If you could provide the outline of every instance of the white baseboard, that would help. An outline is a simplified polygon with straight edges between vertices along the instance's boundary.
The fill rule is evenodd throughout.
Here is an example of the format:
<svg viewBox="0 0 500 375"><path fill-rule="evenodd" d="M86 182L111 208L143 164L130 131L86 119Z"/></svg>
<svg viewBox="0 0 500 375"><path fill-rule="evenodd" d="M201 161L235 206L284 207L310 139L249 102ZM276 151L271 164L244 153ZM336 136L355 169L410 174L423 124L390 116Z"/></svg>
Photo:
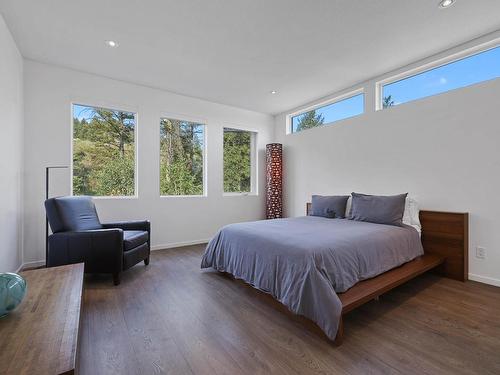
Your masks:
<svg viewBox="0 0 500 375"><path fill-rule="evenodd" d="M471 280L487 284L500 287L500 279L499 279L472 274L469 273L469 280Z"/></svg>
<svg viewBox="0 0 500 375"><path fill-rule="evenodd" d="M151 246L151 250L154 251L173 248L187 246L202 244L208 243L210 239L202 239L200 240L188 241L173 243L163 244Z"/></svg>
<svg viewBox="0 0 500 375"><path fill-rule="evenodd" d="M22 264L21 265L16 272L16 273L26 268L33 268L43 266L46 264L45 260L40 260L38 261L26 262Z"/></svg>

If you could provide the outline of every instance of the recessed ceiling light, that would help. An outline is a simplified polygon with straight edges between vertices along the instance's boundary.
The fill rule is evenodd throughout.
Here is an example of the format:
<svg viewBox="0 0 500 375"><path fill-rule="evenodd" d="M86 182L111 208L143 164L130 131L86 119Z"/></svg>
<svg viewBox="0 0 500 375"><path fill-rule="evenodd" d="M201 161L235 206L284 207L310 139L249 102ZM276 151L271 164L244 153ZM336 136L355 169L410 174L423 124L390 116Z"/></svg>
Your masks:
<svg viewBox="0 0 500 375"><path fill-rule="evenodd" d="M455 3L455 0L441 0L439 4L439 8L444 9L449 7Z"/></svg>
<svg viewBox="0 0 500 375"><path fill-rule="evenodd" d="M271 93L270 94L274 95L275 93L276 95L277 91L273 90L269 92Z"/></svg>
<svg viewBox="0 0 500 375"><path fill-rule="evenodd" d="M107 40L106 43L109 47L114 48L118 47L120 45L115 41L111 40Z"/></svg>

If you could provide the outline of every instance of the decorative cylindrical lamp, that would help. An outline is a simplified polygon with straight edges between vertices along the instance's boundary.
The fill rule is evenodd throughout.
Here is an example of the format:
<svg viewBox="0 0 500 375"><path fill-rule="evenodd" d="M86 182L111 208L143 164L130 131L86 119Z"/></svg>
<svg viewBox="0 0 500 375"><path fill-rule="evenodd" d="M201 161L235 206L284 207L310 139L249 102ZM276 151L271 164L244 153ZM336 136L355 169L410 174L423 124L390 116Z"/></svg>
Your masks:
<svg viewBox="0 0 500 375"><path fill-rule="evenodd" d="M272 219L281 218L283 217L282 194L282 177L283 173L282 158L282 144L276 143L266 144L266 173L267 181L266 204L266 219Z"/></svg>

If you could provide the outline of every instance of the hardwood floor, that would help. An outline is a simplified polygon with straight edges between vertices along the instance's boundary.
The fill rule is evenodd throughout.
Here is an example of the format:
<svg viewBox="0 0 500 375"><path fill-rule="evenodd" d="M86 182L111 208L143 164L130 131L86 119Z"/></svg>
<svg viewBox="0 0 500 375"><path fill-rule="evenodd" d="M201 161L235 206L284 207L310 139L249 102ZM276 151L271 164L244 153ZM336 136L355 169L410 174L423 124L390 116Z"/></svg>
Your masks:
<svg viewBox="0 0 500 375"><path fill-rule="evenodd" d="M138 265L123 274L121 285L115 287L108 276L86 276L79 363L81 374L370 374L500 374L500 288L472 282L464 283L427 274L409 282L351 312L344 318L345 334L343 346L335 347L259 299L253 291L211 270L200 270L200 260L204 245L153 252L150 266Z"/></svg>

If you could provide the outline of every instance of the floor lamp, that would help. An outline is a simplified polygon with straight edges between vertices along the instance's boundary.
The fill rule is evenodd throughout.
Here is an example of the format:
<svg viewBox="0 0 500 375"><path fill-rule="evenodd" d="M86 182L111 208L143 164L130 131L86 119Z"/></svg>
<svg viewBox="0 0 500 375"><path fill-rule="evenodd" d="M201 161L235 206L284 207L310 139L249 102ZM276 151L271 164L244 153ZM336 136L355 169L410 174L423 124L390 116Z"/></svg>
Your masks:
<svg viewBox="0 0 500 375"><path fill-rule="evenodd" d="M53 169L66 169L70 167L66 166L49 166L51 167L46 167L45 183L46 183L45 199L47 200L49 197L49 190L50 170ZM48 244L49 228L49 224L47 216L46 215L45 222L45 251L46 255L45 260L46 264L45 265L47 268L48 252Z"/></svg>

